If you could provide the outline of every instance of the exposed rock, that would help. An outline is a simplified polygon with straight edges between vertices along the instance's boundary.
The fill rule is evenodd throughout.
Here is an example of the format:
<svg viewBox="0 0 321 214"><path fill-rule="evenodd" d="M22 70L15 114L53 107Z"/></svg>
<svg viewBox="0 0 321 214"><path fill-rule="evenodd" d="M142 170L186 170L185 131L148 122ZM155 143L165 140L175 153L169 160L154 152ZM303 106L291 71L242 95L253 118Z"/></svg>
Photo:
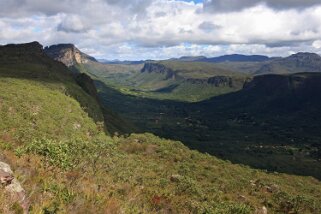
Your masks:
<svg viewBox="0 0 321 214"><path fill-rule="evenodd" d="M214 76L212 77L203 79L189 78L185 80L187 82L193 84L207 84L212 85L216 87L220 87L225 86L232 87L233 85L233 81L231 77L225 76Z"/></svg>
<svg viewBox="0 0 321 214"><path fill-rule="evenodd" d="M169 68L164 65L158 63L154 63L148 62L149 63L145 63L145 64L141 71L143 73L156 73L165 74L165 80L170 79L177 79L178 76L177 75L173 70Z"/></svg>
<svg viewBox="0 0 321 214"><path fill-rule="evenodd" d="M279 191L279 186L275 184L270 185L266 186L265 185L265 190L270 193L274 193Z"/></svg>
<svg viewBox="0 0 321 214"><path fill-rule="evenodd" d="M247 198L243 195L239 195L238 198L238 200L243 202L247 201Z"/></svg>
<svg viewBox="0 0 321 214"><path fill-rule="evenodd" d="M18 180L13 176L13 172L8 164L4 163L5 162L0 162L0 176L1 186L5 191L10 199L11 202L16 202L20 205L23 210L25 214L30 213L28 212L29 208L29 202L27 198L25 190L22 187Z"/></svg>
<svg viewBox="0 0 321 214"><path fill-rule="evenodd" d="M217 86L215 87L223 86L227 86L232 87L233 85L233 81L231 77L223 76L214 76L216 77L212 77L208 79L207 83L213 85Z"/></svg>
<svg viewBox="0 0 321 214"><path fill-rule="evenodd" d="M88 55L83 53L77 48L72 44L57 44L59 45L55 45L48 47L47 46L44 50L47 55L53 59L54 59L63 63L67 66L69 67L73 66L78 63L79 64L84 64L89 62L91 61L96 62L98 61L94 58Z"/></svg>
<svg viewBox="0 0 321 214"><path fill-rule="evenodd" d="M181 180L182 178L182 176L177 174L173 174L175 175L171 175L170 180L170 181L175 182L177 182Z"/></svg>
<svg viewBox="0 0 321 214"><path fill-rule="evenodd" d="M262 208L256 209L255 214L268 214L268 211L266 207L264 205Z"/></svg>

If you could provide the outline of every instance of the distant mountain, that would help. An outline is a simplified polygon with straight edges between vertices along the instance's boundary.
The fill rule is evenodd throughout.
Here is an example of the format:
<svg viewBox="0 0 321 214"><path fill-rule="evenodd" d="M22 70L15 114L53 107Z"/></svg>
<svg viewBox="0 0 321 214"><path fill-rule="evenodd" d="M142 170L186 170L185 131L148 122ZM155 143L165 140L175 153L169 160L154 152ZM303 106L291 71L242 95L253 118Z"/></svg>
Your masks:
<svg viewBox="0 0 321 214"><path fill-rule="evenodd" d="M97 61L104 64L111 64L118 65L116 64L125 65L134 65L143 64L147 61L143 60L135 61L124 60L126 61L116 60L110 60L102 59L98 59Z"/></svg>
<svg viewBox="0 0 321 214"><path fill-rule="evenodd" d="M206 59L208 59L204 56L183 56L179 58L174 58L169 60L180 61L187 61L185 62L192 61L200 61Z"/></svg>
<svg viewBox="0 0 321 214"><path fill-rule="evenodd" d="M247 55L234 54L230 55L226 55L215 57L210 57L210 58L203 56L182 56L184 57L170 59L170 60L175 61L195 62L206 62L213 63L232 62L262 62L270 60L271 58L261 55Z"/></svg>
<svg viewBox="0 0 321 214"><path fill-rule="evenodd" d="M274 60L268 63L263 65L260 69L255 72L255 74L259 74L278 73L280 74L285 73L290 73L311 72L321 72L321 58L318 54L312 53L307 53L299 52L301 53L294 54L288 57Z"/></svg>
<svg viewBox="0 0 321 214"><path fill-rule="evenodd" d="M77 64L82 64L90 62L98 62L95 58L88 55L82 52L72 44L60 44L56 45L53 45L45 48L44 50L47 55L52 58L63 63L67 66L69 67L73 66Z"/></svg>
<svg viewBox="0 0 321 214"><path fill-rule="evenodd" d="M268 61L270 58L266 56L258 55L247 55L234 54L230 55L226 55L217 57L203 59L199 61L215 63L226 62L259 62Z"/></svg>
<svg viewBox="0 0 321 214"><path fill-rule="evenodd" d="M201 102L192 103L155 99L148 99L144 96L131 96L110 88L102 84L98 87L101 92L105 105L109 106L124 118L137 126L140 132L152 132L165 138L180 140L190 147L211 154L228 159L235 163L240 163L274 171L310 175L321 178L321 154L320 150L321 146L320 126L321 122L321 73L300 73L287 75L272 74L255 76L252 80L248 80L242 90L210 98ZM185 98L197 93L213 92L207 83L203 84L196 83L186 84L182 83L176 87L168 87L158 91L159 94L174 93L176 97L181 96ZM171 74L164 68L158 67L145 67L145 75L150 75L154 78L162 73ZM182 93L177 93L180 88ZM148 70L153 71L148 74ZM216 90L221 89L217 86Z"/></svg>

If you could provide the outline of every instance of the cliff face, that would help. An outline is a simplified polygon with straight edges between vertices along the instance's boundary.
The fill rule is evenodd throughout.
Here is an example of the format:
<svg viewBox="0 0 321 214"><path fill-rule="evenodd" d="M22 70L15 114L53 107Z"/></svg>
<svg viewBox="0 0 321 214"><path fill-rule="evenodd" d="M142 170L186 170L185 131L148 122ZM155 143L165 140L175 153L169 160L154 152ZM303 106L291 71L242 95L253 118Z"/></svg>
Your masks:
<svg viewBox="0 0 321 214"><path fill-rule="evenodd" d="M194 79L192 78L186 79L186 82L194 84L207 84L212 85L216 87L220 87L225 86L233 87L233 81L231 77L223 76L215 76L205 79Z"/></svg>
<svg viewBox="0 0 321 214"><path fill-rule="evenodd" d="M177 80L181 80L187 83L200 85L201 84L205 84L217 87L237 87L242 88L243 85L246 80L246 78L234 78L234 77L227 74L225 76L224 74L218 75L213 75L212 77L202 78L191 78L185 77L181 75L176 71L170 68L165 65L158 63L146 63L141 71L143 73L157 73L165 75L165 80L170 80L168 79Z"/></svg>
<svg viewBox="0 0 321 214"><path fill-rule="evenodd" d="M140 71L143 73L155 73L164 74L166 75L165 79L177 79L177 75L173 70L169 68L164 65L156 63L145 63L145 64L142 70Z"/></svg>
<svg viewBox="0 0 321 214"><path fill-rule="evenodd" d="M63 63L67 66L70 67L75 65L76 64L83 64L93 61L91 62L96 62L98 61L94 58L90 56L83 53L72 44L58 44L60 45L55 45L48 47L47 46L44 50L47 55L52 58Z"/></svg>

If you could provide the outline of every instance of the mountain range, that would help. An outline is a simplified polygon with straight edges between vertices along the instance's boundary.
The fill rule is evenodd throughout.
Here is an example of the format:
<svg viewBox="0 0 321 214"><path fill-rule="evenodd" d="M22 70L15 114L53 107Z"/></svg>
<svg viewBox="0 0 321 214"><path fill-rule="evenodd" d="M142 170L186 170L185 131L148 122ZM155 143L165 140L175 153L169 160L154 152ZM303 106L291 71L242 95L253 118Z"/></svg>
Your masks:
<svg viewBox="0 0 321 214"><path fill-rule="evenodd" d="M0 181L0 213L129 213L133 212L148 213L241 213L321 213L320 154L320 98L321 74L316 71L290 74L263 74L257 75L231 70L231 66L222 67L227 63L186 62L170 60L144 63L139 65L103 64L78 50L74 45L56 45L44 48L37 42L25 44L0 46ZM299 54L283 60L299 70L318 61L318 57ZM187 96L183 101L179 99L190 93L203 93L204 97L196 101ZM20 180L21 188L12 190L10 182ZM272 61L254 63L277 63ZM221 91L235 87L232 91ZM153 134L171 139L160 138ZM174 90L180 88L180 93Z"/></svg>

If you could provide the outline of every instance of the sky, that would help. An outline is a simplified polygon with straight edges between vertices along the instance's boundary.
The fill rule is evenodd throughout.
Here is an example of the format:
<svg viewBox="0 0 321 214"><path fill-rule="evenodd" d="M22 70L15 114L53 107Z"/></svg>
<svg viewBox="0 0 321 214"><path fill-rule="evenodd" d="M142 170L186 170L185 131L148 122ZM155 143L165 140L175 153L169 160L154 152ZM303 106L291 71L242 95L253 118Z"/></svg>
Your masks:
<svg viewBox="0 0 321 214"><path fill-rule="evenodd" d="M82 51L99 59L139 60L144 59L163 59L184 56L206 56L210 57L233 53L246 54L259 54L271 56L286 56L298 52L313 52L321 54L321 0L176 0L38 0L0 0L0 44L17 43L23 43L37 41L45 46L62 43L73 43Z"/></svg>

